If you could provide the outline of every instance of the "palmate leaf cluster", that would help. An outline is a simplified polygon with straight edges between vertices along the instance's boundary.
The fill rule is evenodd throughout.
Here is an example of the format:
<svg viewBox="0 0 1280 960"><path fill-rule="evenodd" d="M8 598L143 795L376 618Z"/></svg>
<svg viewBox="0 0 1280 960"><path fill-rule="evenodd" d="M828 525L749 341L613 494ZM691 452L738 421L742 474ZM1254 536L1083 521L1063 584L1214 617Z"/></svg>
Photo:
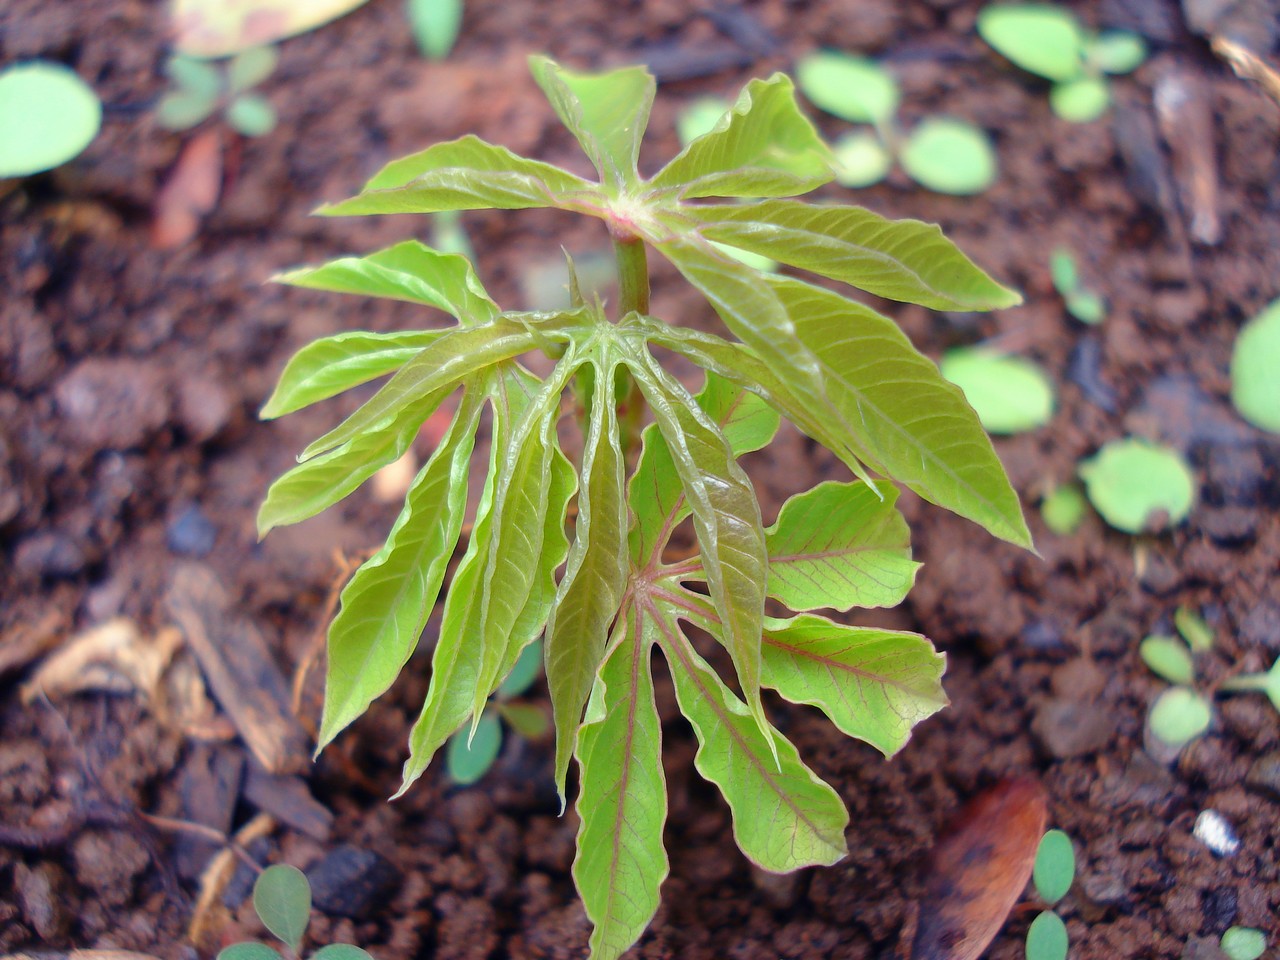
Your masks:
<svg viewBox="0 0 1280 960"><path fill-rule="evenodd" d="M524 648L542 635L556 734L555 781L563 798L571 761L579 763L579 850L573 872L594 928L593 957L618 957L652 919L668 864L662 844L666 800L652 670L658 648L699 744L696 769L719 787L732 811L735 839L748 858L773 872L835 862L845 854L845 806L764 716L761 688L824 711L841 730L892 755L917 722L942 707L942 657L919 635L842 625L814 611L895 604L916 576L906 525L895 506L896 482L1017 544L1030 545L1018 502L971 408L892 323L872 310L804 280L760 273L724 255L714 243L752 252L889 297L941 309L989 309L1017 302L929 224L889 221L861 208L789 200L832 179L829 151L797 108L786 76L750 82L726 117L648 180L635 163L654 93L654 80L639 67L583 76L535 57L533 75L601 175L597 183L469 136L390 163L358 195L322 211L335 215L556 207L604 219L619 251L623 307L612 317L575 294L572 309L551 313L504 311L487 295L467 261L412 242L284 275L294 285L411 301L454 316L453 326L389 334L343 333L308 345L290 362L263 413L275 417L390 374L371 399L303 452L300 464L273 485L258 519L262 533L329 507L407 449L424 420L457 394L449 429L414 480L383 548L350 579L331 632L321 747L390 686L414 650L462 533L469 467L484 407L492 411L489 467L463 555L447 592L428 692L412 731L402 790L415 782L450 735L473 724ZM791 499L768 528L738 456L769 444L782 415L834 452L857 480L822 484ZM648 315L644 250L660 252L708 299L732 336L705 334ZM655 361L654 347L685 356L707 372L696 396ZM710 666L691 639L695 628L717 638L733 663L739 693ZM560 448L560 428L569 394L582 414L583 450L576 464ZM630 471L629 424L637 392L652 415ZM699 555L669 562L667 541L689 519ZM545 378L530 373L519 357L538 350L556 361ZM766 597L794 611L785 620L765 616Z"/></svg>

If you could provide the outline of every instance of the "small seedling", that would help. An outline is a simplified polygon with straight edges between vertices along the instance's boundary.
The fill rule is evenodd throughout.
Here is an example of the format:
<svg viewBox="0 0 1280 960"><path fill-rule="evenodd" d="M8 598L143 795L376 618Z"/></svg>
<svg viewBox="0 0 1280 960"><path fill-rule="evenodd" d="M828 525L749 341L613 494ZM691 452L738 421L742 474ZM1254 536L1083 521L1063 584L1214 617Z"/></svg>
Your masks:
<svg viewBox="0 0 1280 960"><path fill-rule="evenodd" d="M0 72L0 179L26 176L58 167L79 155L95 138L101 126L102 108L97 95L74 71L60 64L42 61L34 61L10 66Z"/></svg>
<svg viewBox="0 0 1280 960"><path fill-rule="evenodd" d="M1014 434L1038 428L1048 423L1052 417L1055 401L1053 385L1045 371L1033 361L981 347L968 347L949 350L941 360L940 369L944 377L961 388L987 431L996 434Z"/></svg>
<svg viewBox="0 0 1280 960"><path fill-rule="evenodd" d="M348 215L549 207L602 219L614 246L619 292L611 307L585 298L570 263L570 307L551 312L504 311L489 297L469 262L413 241L280 277L299 286L402 299L451 314L456 325L378 334L350 330L307 346L289 362L262 415L278 417L385 375L390 379L349 417L302 452L300 464L273 484L258 517L260 531L309 518L339 501L410 446L424 421L460 390L452 423L415 479L383 548L352 576L330 629L321 748L388 689L412 654L452 567L423 709L411 733L401 792L409 788L458 729L474 744L493 692L540 634L557 743L552 775L563 802L571 761L577 760L579 833L573 875L592 926L591 956L615 960L635 942L656 912L668 862L662 841L667 803L652 665L659 650L698 743L694 766L726 797L737 843L751 861L774 873L836 862L846 854L847 808L765 716L762 688L823 710L842 731L891 754L903 747L914 725L943 707L942 658L920 635L843 624L815 611L896 604L907 594L917 571L891 479L1020 546L1032 545L1018 500L973 409L890 320L824 286L753 269L721 253L720 243L882 295L947 310L999 309L1020 299L981 271L930 224L885 219L862 208L791 200L833 179L830 151L798 108L787 76L751 81L726 116L651 177L641 176L636 162L657 85L641 67L581 75L534 56L533 75L600 175L598 183L469 136L390 163L357 196L322 211ZM768 528L739 456L769 445L783 416L839 457L857 480L825 483L791 497ZM660 253L710 303L726 328L719 334L678 326L652 314L647 257ZM736 691L693 645L694 628L721 643L736 674ZM488 407L489 470L478 497L470 496L470 461ZM672 352L706 371L696 395L658 362ZM561 450L562 421L571 409L581 429L575 461ZM691 527L699 553L669 550L674 531ZM769 597L796 613L785 620L765 616ZM465 518L470 540L454 567ZM536 355L537 376L519 358Z"/></svg>
<svg viewBox="0 0 1280 960"><path fill-rule="evenodd" d="M1054 829L1046 832L1040 841L1033 868L1033 881L1038 895L1045 904L1052 908L1065 896L1074 881L1075 867L1074 851L1070 838L1061 830ZM1065 960L1069 945L1069 939L1065 925L1055 910L1047 908L1037 916L1028 929L1025 950L1027 960Z"/></svg>
<svg viewBox="0 0 1280 960"><path fill-rule="evenodd" d="M1042 518L1047 528L1053 533L1064 536L1074 533L1083 520L1087 506L1084 495L1074 483L1055 487L1044 499L1041 505Z"/></svg>
<svg viewBox="0 0 1280 960"><path fill-rule="evenodd" d="M1050 107L1063 119L1074 122L1090 122L1105 113L1112 101L1107 75L1129 74L1146 59L1146 46L1139 35L1125 31L1107 31L1096 33L1086 30L1074 14L1063 8L1046 5L1012 5L990 5L980 12L977 23L979 33L988 44L1023 69L1052 81Z"/></svg>
<svg viewBox="0 0 1280 960"><path fill-rule="evenodd" d="M1195 669L1191 649L1184 634L1182 638L1155 633L1143 639L1139 646L1139 655L1152 671L1175 686L1163 692L1153 704L1148 716L1148 725L1151 732L1159 741L1172 748L1179 748L1202 734L1209 726L1212 719L1212 709L1208 698L1192 689L1195 681Z"/></svg>
<svg viewBox="0 0 1280 960"><path fill-rule="evenodd" d="M928 117L904 137L895 121L900 94L896 80L881 66L868 59L825 50L808 56L797 64L797 84L817 107L850 122L871 125L873 131L857 130L836 141L834 147L837 163L836 180L846 187L864 187L879 182L889 173L895 154L906 173L923 186L938 192L960 195L977 194L989 188L997 178L996 156L984 131L969 123L946 117Z"/></svg>
<svg viewBox="0 0 1280 960"><path fill-rule="evenodd" d="M463 0L406 0L406 12L415 41L423 56L435 60L444 59L451 51L456 41L461 25L464 8Z"/></svg>
<svg viewBox="0 0 1280 960"><path fill-rule="evenodd" d="M1230 370L1232 402L1242 417L1255 426L1272 433L1280 433L1280 355L1280 298L1243 326L1235 342Z"/></svg>
<svg viewBox="0 0 1280 960"><path fill-rule="evenodd" d="M1074 254L1068 248L1056 248L1051 255L1050 266L1052 279L1056 290L1063 298L1068 312L1083 323L1094 325L1101 323L1106 317L1106 306L1101 296L1086 287L1081 280Z"/></svg>
<svg viewBox="0 0 1280 960"><path fill-rule="evenodd" d="M1187 606L1181 606L1175 611L1174 618L1175 627L1190 648L1193 653L1207 652L1213 648L1215 639L1214 631L1199 613Z"/></svg>
<svg viewBox="0 0 1280 960"><path fill-rule="evenodd" d="M251 90L270 76L279 60L275 47L256 47L237 54L222 66L176 54L166 63L166 70L173 87L163 95L156 109L158 123L170 130L183 130L197 126L221 109L229 126L246 137L262 136L274 130L277 121L275 110L265 98Z"/></svg>
<svg viewBox="0 0 1280 960"><path fill-rule="evenodd" d="M1108 442L1094 457L1079 464L1078 471L1084 482L1088 498L1100 515L1114 528L1134 534L1175 526L1187 518L1195 499L1195 478L1182 456L1171 448L1136 438Z"/></svg>
<svg viewBox="0 0 1280 960"><path fill-rule="evenodd" d="M1234 926L1224 932L1220 941L1220 950L1230 960L1258 960L1266 950L1266 935L1259 929Z"/></svg>
<svg viewBox="0 0 1280 960"><path fill-rule="evenodd" d="M305 874L290 865L276 864L265 869L259 876L254 886L253 903L255 911L266 929L284 945L286 960L297 960L311 913L311 889ZM259 942L241 942L224 948L217 956L217 960L281 960L281 953ZM312 953L311 960L373 960L370 954L357 946L346 944L330 944Z"/></svg>

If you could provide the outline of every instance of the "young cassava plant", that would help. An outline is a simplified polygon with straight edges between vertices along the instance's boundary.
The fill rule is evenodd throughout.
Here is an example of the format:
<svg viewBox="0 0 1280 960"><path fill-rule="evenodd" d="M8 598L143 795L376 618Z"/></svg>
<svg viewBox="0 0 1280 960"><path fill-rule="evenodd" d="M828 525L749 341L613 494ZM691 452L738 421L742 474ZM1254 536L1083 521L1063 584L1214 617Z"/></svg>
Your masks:
<svg viewBox="0 0 1280 960"><path fill-rule="evenodd" d="M1020 298L976 267L931 224L888 220L857 206L807 204L791 199L833 179L831 154L797 106L787 76L751 81L725 117L649 179L637 173L637 153L655 91L654 78L638 67L589 76L533 57L533 76L600 174L598 183L467 135L389 164L355 197L320 210L327 216L553 207L601 219L613 240L619 278L618 303L609 311L571 289L573 307L559 312L503 311L485 292L467 260L413 242L283 275L292 285L408 300L453 315L454 325L385 334L346 332L315 342L291 359L262 415L275 418L389 373L387 382L347 419L303 450L300 464L273 484L258 518L261 533L327 509L405 451L425 419L457 393L451 426L413 482L384 546L351 578L329 631L322 748L388 688L416 647L464 525L470 459L484 407L492 412L490 464L466 547L446 595L427 695L411 732L402 793L457 729L472 735L489 698L529 644L541 636L556 737L554 777L563 802L571 760L578 763L578 852L572 871L593 927L592 956L617 958L640 936L654 915L668 867L662 836L667 804L651 669L655 647L672 675L678 704L698 738L697 770L720 789L731 809L735 839L749 859L771 872L836 862L846 854L847 808L764 715L762 688L823 710L842 731L891 754L903 746L913 725L942 707L942 658L921 635L844 625L812 611L896 604L916 574L893 480L1013 543L1031 545L1018 501L973 410L891 321L823 286L754 269L720 252L720 243L892 298L950 311L1006 307ZM789 500L768 528L738 456L769 444L782 415L834 453L857 479L824 483ZM701 332L650 314L648 251L664 256L711 303L730 336ZM696 396L659 364L654 348L685 357L707 372ZM727 650L740 694L703 659L691 628L710 634ZM568 393L580 415L584 439L578 463L561 452L559 431ZM701 553L670 559L667 542L688 519ZM555 362L546 377L535 376L519 359L536 351ZM767 597L795 611L788 619L765 616Z"/></svg>

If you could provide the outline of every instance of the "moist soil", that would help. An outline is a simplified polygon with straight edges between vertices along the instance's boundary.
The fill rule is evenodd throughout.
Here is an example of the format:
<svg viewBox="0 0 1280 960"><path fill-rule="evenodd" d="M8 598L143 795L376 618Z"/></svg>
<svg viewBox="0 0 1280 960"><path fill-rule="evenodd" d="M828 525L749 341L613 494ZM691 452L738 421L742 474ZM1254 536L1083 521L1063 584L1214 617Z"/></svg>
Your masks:
<svg viewBox="0 0 1280 960"><path fill-rule="evenodd" d="M650 169L676 150L675 113L697 95L728 94L823 44L887 58L903 83L902 125L939 111L974 120L993 134L1002 174L980 198L938 197L896 176L855 199L885 215L936 220L979 263L1026 294L1025 305L993 315L945 314L881 302L928 354L983 339L1041 362L1057 384L1058 407L1049 426L996 444L1028 512L1040 557L999 544L968 523L907 497L920 581L904 606L862 620L927 633L947 655L950 705L889 762L807 709L771 701L771 716L850 805L849 857L837 866L780 877L754 870L732 844L727 807L693 770L694 739L659 680L670 806L663 906L633 956L762 960L894 957L920 909L925 854L964 801L1006 777L1038 779L1049 797L1050 822L1075 838L1079 879L1060 907L1078 958L1208 958L1228 925L1254 926L1280 942L1280 714L1258 695L1217 698L1211 730L1171 758L1146 741L1143 721L1164 684L1141 664L1136 646L1184 605L1203 612L1218 641L1197 663L1207 690L1235 671L1267 669L1280 653L1280 445L1237 417L1228 401L1230 350L1240 324L1280 293L1280 106L1216 59L1175 2L1081 3L1087 22L1143 31L1154 57L1114 86L1117 109L1096 124L1068 125L1051 114L1044 85L998 58L974 34L975 2L516 3L470 0L454 54L435 64L416 55L398 0L381 0L281 46L281 65L263 88L281 118L271 135L243 141L224 129L222 196L191 241L166 251L152 246L152 209L186 139L155 124L167 33L160 3L9 1L0 16L0 61L45 57L73 64L107 104L103 133L80 160L52 174L0 185L0 726L0 948L124 948L171 959L197 955L186 935L215 838L271 808L277 824L248 845L247 856L311 868L318 908L310 942L353 941L383 960L582 957L589 928L569 877L577 820L557 815L548 744L513 739L478 786L457 788L436 767L394 804L408 728L424 693L430 655L420 651L398 684L313 765L297 749L294 780L265 781L225 715L170 687L169 709L106 678L71 696L22 695L43 653L69 635L120 616L153 639L172 627L174 578L194 565L225 592L219 616L262 639L274 666L291 679L313 648L346 562L378 546L397 508L363 490L319 518L256 542L252 518L268 484L307 441L361 398L345 398L271 424L254 416L289 354L313 338L348 328L389 330L419 323L412 307L264 285L274 271L426 234L418 218L317 219L309 211L350 194L386 160L467 132L587 172L525 70L526 55L540 50L581 69L647 61L662 79L643 158ZM1104 443L1132 433L1179 447L1194 467L1200 498L1186 523L1143 537L1118 534L1091 513L1071 536L1048 532L1037 503ZM600 225L540 211L463 216L482 277L501 304L527 304L528 277L553 269L561 243L580 261L608 248ZM831 457L791 431L748 460L768 520L788 495L845 472ZM1049 251L1061 244L1077 250L1084 277L1110 304L1104 324L1087 328L1067 315L1048 278ZM261 931L245 899L252 873L241 865L214 911L200 954ZM708 307L656 265L654 313L679 322L713 325ZM1272 55L1278 12L1264 2L1239 6L1225 27ZM1170 76L1187 84L1207 113L1161 126L1154 102ZM1220 812L1240 840L1236 853L1218 856L1192 833L1204 809ZM1017 958L1035 908L1028 893L987 955ZM316 718L317 671L301 685L303 726ZM1219 221L1216 244L1192 224L1207 210ZM1208 159L1212 176L1188 191L1187 170ZM827 136L847 128L821 116ZM834 185L818 196L850 202ZM205 823L206 835L169 821Z"/></svg>

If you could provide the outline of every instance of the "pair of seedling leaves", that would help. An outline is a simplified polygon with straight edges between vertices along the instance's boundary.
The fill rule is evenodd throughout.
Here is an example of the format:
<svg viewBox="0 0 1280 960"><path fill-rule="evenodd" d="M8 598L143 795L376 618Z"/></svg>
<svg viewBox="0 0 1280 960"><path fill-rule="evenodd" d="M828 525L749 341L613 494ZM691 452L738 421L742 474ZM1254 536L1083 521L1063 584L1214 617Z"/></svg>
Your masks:
<svg viewBox="0 0 1280 960"><path fill-rule="evenodd" d="M896 604L916 573L894 488L872 470L1024 547L1031 544L1016 497L973 411L889 319L824 288L749 268L717 251L713 240L891 297L941 309L988 309L1018 302L928 224L889 221L859 207L806 205L790 199L832 179L831 155L797 105L785 76L750 82L729 114L648 180L635 165L654 92L654 79L639 67L583 76L534 57L533 76L600 173L597 183L469 136L390 163L354 198L321 210L332 215L555 207L604 219L616 241L625 311L611 319L572 289L572 309L548 313L502 311L487 295L466 260L412 242L283 276L298 286L398 298L440 309L458 318L453 328L385 334L345 333L313 343L292 359L262 414L277 417L386 374L394 374L361 408L302 452L301 463L273 485L259 516L260 531L307 518L336 502L407 449L425 418L460 391L448 432L416 477L384 547L353 576L331 629L322 747L388 687L414 651L464 524L469 463L484 406L491 409L489 468L466 549L446 597L428 693L412 733L402 792L419 777L449 735L484 716L486 702L527 646L542 634L556 736L555 781L562 798L571 758L580 764L578 851L573 873L591 921L593 957L618 957L654 916L667 865L662 839L666 800L651 664L655 645L669 666L679 706L699 739L696 768L726 796L738 845L756 863L772 872L835 862L846 853L847 809L764 716L761 688L822 709L840 729L892 755L915 723L942 707L942 659L920 635L843 625L811 611ZM738 457L771 441L781 414L837 454L858 480L824 483L791 499L768 529ZM653 247L707 298L736 340L670 325L646 314L645 247ZM581 414L584 450L576 467L560 449L561 397L571 389ZM654 346L681 355L708 371L696 397L656 362ZM729 652L740 694L712 669L692 641L693 627L711 634ZM653 414L628 483L627 425L636 414L635 389ZM666 544L690 520L701 553L668 563ZM554 369L540 380L518 362L533 350L555 359ZM764 616L769 597L798 614L785 620ZM572 543L565 516L577 494Z"/></svg>

